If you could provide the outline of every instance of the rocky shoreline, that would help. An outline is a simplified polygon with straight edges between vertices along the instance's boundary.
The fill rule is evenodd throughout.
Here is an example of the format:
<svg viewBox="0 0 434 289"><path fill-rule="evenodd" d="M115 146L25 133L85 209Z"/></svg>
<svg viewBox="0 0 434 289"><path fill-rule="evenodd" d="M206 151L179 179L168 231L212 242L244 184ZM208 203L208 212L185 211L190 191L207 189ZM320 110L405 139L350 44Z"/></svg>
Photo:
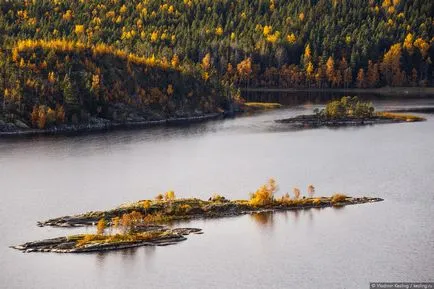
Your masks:
<svg viewBox="0 0 434 289"><path fill-rule="evenodd" d="M424 121L425 119L421 117L410 116L402 115L395 114L391 112L387 112L383 113L380 113L374 116L367 118L361 118L347 117L334 119L330 118L325 118L320 116L314 115L300 115L295 117L284 119L276 120L275 123L288 124L294 128L309 128L332 127L368 126L368 125L396 123Z"/></svg>
<svg viewBox="0 0 434 289"><path fill-rule="evenodd" d="M68 236L25 243L10 247L27 253L32 252L79 253L101 252L145 246L163 246L175 244L186 240L186 235L203 233L200 228L172 228L173 221L182 220L233 217L242 215L291 210L303 210L371 203L383 201L383 199L374 197L350 197L340 194L335 194L330 197L296 197L292 199L287 195L280 198L275 198L270 195L259 200L255 194L260 194L268 190L275 191L274 181L269 180L269 187L263 185L256 193L252 195L250 200L229 200L217 194L207 200L203 200L195 198L189 199L176 199L173 191L167 192L164 198L157 198L153 200L145 200L124 204L114 209L103 211L93 211L76 215L60 217L38 222L38 226L64 227L68 228L90 226L96 226L96 233Z"/></svg>
<svg viewBox="0 0 434 289"><path fill-rule="evenodd" d="M111 242L95 242L81 246L77 244L85 235L66 236L30 242L15 246L10 247L26 253L37 252L69 253L88 253L109 251L126 249L144 246L167 246L176 244L187 239L185 236L191 234L200 234L202 233L201 229L193 228L181 228L171 229L161 226L162 228L154 229L150 232L156 232L160 233L156 237L145 240L135 240Z"/></svg>
<svg viewBox="0 0 434 289"><path fill-rule="evenodd" d="M205 201L197 199L186 199L176 200L171 204L156 204L148 209L143 209L139 202L128 206L123 206L107 211L93 211L81 214L70 216L64 216L43 221L38 221L37 225L41 227L47 226L56 227L82 227L95 225L100 219L105 218L109 223L112 218L119 217L135 211L145 214L154 214L167 211L167 206L175 206L183 203L192 207L189 211L184 213L171 215L164 213L166 222L179 220L217 218L237 216L254 213L290 210L303 210L315 208L340 207L344 206L377 202L384 201L380 198L366 197L348 197L344 200L338 202L334 202L328 197L317 198L319 203L313 202L311 198L301 199L293 204L285 204L279 203L266 206L255 207L243 202L229 201L216 203L211 201Z"/></svg>
<svg viewBox="0 0 434 289"><path fill-rule="evenodd" d="M6 122L0 119L0 136L18 136L41 135L72 134L86 132L90 132L107 131L117 129L126 129L141 128L159 126L179 125L202 122L222 118L224 117L224 113L215 113L205 114L193 116L177 117L158 120L129 120L120 122L107 119L94 117L90 118L88 122L76 124L65 124L53 126L45 129L37 129L31 128L26 124L20 120L16 120L13 122Z"/></svg>

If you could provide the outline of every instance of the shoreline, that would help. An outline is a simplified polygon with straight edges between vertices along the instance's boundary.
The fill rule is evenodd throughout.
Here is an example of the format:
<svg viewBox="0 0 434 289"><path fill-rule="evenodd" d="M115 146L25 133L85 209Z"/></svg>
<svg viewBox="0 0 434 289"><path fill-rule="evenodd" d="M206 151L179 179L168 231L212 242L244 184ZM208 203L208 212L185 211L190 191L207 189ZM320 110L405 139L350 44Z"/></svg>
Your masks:
<svg viewBox="0 0 434 289"><path fill-rule="evenodd" d="M371 197L349 197L340 194L336 194L330 197L315 197L291 199L287 197L273 200L269 199L270 202L258 204L245 200L230 201L220 196L208 200L192 199L143 200L123 205L111 210L101 211L93 211L77 215L60 217L37 223L40 227L46 226L66 228L96 226L97 234L86 234L72 235L29 242L22 244L9 247L25 253L36 252L71 253L92 253L126 249L144 246L162 246L173 245L186 240L186 235L193 234L203 234L202 230L198 228L170 228L174 221L234 217L249 214L296 210L318 209L330 207L342 207L350 205L373 203L383 201L383 198Z"/></svg>
<svg viewBox="0 0 434 289"><path fill-rule="evenodd" d="M10 131L0 131L0 137L19 137L43 135L72 135L82 133L88 133L103 132L124 129L124 130L163 126L180 125L198 123L223 118L228 114L225 112L218 112L197 116L173 118L169 118L160 120L138 121L115 122L105 119L97 118L93 118L91 122L74 125L72 124L56 126L46 129L35 129L31 128L27 129L21 129Z"/></svg>
<svg viewBox="0 0 434 289"><path fill-rule="evenodd" d="M401 97L406 96L411 96L415 97L424 96L422 97L430 96L434 96L434 87L391 87L369 88L269 88L263 87L265 88L241 88L241 92L281 92L294 93L298 92L327 93L349 93L372 94L379 94L389 96L397 96Z"/></svg>
<svg viewBox="0 0 434 289"><path fill-rule="evenodd" d="M380 202L384 199L372 197L349 197L340 194L336 194L330 197L315 197L291 199L287 196L280 199L269 199L263 203L256 203L255 199L230 201L221 196L210 198L209 200L191 199L144 200L122 205L114 209L103 211L93 211L77 215L60 217L37 223L40 227L48 226L68 228L94 226L98 229L95 234L86 234L72 235L29 242L23 244L10 246L10 248L18 250L24 253L39 252L66 253L92 253L126 249L144 246L162 246L173 245L186 240L186 235L192 234L203 234L202 229L196 228L178 228L172 227L174 221L185 221L195 219L226 218L252 214L282 211L316 209L331 207L341 207L352 205Z"/></svg>
<svg viewBox="0 0 434 289"><path fill-rule="evenodd" d="M335 118L325 118L314 114L306 115L298 115L294 117L282 119L275 120L276 123L287 124L295 128L302 128L307 129L311 128L332 127L337 128L335 127L364 126L382 124L404 123L409 122L417 122L426 121L426 119L422 117L407 114L391 112L392 111L387 111L383 112L377 112L375 116L369 117L359 118L353 117Z"/></svg>
<svg viewBox="0 0 434 289"><path fill-rule="evenodd" d="M173 221L199 219L209 219L230 217L256 213L296 210L303 210L317 208L342 207L343 206L370 203L383 201L383 198L369 197L346 197L339 201L335 201L330 197L317 197L315 198L307 198L292 200L287 203L277 202L273 204L258 206L251 205L248 201L244 200L230 201L231 200L217 201L206 201L198 199L179 199L171 201L154 201L149 209L144 209L142 203L149 201L149 200L138 201L127 206L120 206L111 210L101 211L92 211L76 215L59 217L37 222L37 226L42 227L58 227L67 228L93 226L101 219L105 219L109 224L113 218L119 218L126 214L138 212L146 216L153 216L160 213L160 218L152 222L163 223L169 223ZM189 207L188 211L177 211L173 208L179 208L187 204ZM166 211L169 210L170 214Z"/></svg>

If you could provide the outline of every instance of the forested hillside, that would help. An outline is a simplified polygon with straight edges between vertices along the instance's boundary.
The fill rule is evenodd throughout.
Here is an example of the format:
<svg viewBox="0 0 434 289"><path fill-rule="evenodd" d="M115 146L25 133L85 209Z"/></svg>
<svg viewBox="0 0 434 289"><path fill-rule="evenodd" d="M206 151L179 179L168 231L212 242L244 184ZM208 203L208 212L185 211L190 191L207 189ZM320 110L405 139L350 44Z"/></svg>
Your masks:
<svg viewBox="0 0 434 289"><path fill-rule="evenodd" d="M431 86L433 82L434 39L433 34L434 1L418 0L408 1L398 0L370 1L354 0L294 0L290 1L266 0L233 1L227 0L185 0L181 1L145 0L122 1L66 0L2 1L0 5L1 76L0 87L3 110L11 110L18 114L32 116L38 122L36 115L47 113L49 109L66 113L68 121L87 114L113 117L109 106L120 103L144 110L162 111L167 115L195 110L210 112L225 106L229 90L224 88L256 87L335 88L397 86ZM59 123L62 117L55 117Z"/></svg>

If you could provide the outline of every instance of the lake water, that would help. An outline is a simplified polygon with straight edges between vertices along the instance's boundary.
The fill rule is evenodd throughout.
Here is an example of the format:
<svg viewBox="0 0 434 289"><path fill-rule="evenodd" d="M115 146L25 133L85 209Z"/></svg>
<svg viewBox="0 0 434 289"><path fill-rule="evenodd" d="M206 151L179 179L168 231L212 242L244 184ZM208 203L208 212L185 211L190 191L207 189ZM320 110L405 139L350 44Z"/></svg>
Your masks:
<svg viewBox="0 0 434 289"><path fill-rule="evenodd" d="M369 281L434 281L434 114L425 114L427 122L380 125L358 128L326 129L291 131L283 124L274 123L275 119L311 112L316 105L308 103L276 111L190 126L112 132L71 137L42 137L0 140L0 288L369 288ZM43 238L54 237L79 231L36 227L36 221L58 216L114 207L125 202L154 197L157 193L173 189L179 197L208 197L217 192L231 199L244 198L270 177L276 178L280 188L278 196L299 186L304 192L308 184L314 184L318 195L329 195L337 191L353 196L372 196L384 198L384 202L346 207L341 209L327 209L245 216L214 220L200 220L178 225L203 228L205 234L188 236L188 241L169 247L147 247L101 254L68 255L35 253L26 255L7 246ZM434 99L375 100L376 108L434 107Z"/></svg>

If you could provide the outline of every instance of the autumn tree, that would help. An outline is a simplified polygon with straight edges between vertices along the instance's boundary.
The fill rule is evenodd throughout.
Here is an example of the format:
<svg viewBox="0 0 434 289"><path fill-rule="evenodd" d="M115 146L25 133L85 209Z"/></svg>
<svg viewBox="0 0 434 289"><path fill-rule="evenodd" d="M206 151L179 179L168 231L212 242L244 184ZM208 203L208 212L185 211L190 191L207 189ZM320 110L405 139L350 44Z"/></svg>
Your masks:
<svg viewBox="0 0 434 289"><path fill-rule="evenodd" d="M170 201L175 200L176 196L174 191L172 190L168 191L167 191L164 196L164 198L166 201Z"/></svg>
<svg viewBox="0 0 434 289"><path fill-rule="evenodd" d="M388 51L384 55L383 60L381 64L381 70L387 84L394 86L398 86L403 84L404 78L403 73L401 70L401 64L400 64L402 52L401 45L400 43L395 43L397 44L392 45Z"/></svg>
<svg viewBox="0 0 434 289"><path fill-rule="evenodd" d="M299 189L295 187L294 189L293 187L293 191L294 197L296 200L300 198L300 193L301 193Z"/></svg>
<svg viewBox="0 0 434 289"><path fill-rule="evenodd" d="M326 64L326 72L327 80L333 85L335 82L336 84L336 78L335 63L333 57L330 56L327 61Z"/></svg>
<svg viewBox="0 0 434 289"><path fill-rule="evenodd" d="M103 218L99 220L97 224L97 234L99 235L103 235L104 233L104 232L106 225L105 218L104 220Z"/></svg>
<svg viewBox="0 0 434 289"><path fill-rule="evenodd" d="M357 88L365 88L366 86L365 80L365 76L364 69L362 68L360 68L357 74L357 82L356 84Z"/></svg>
<svg viewBox="0 0 434 289"><path fill-rule="evenodd" d="M311 183L309 186L308 184L307 191L307 192L309 196L310 197L312 198L315 193L315 188Z"/></svg>
<svg viewBox="0 0 434 289"><path fill-rule="evenodd" d="M368 62L367 79L367 83L368 87L377 87L377 86L379 82L379 70L378 65L377 63L373 63L370 59Z"/></svg>

